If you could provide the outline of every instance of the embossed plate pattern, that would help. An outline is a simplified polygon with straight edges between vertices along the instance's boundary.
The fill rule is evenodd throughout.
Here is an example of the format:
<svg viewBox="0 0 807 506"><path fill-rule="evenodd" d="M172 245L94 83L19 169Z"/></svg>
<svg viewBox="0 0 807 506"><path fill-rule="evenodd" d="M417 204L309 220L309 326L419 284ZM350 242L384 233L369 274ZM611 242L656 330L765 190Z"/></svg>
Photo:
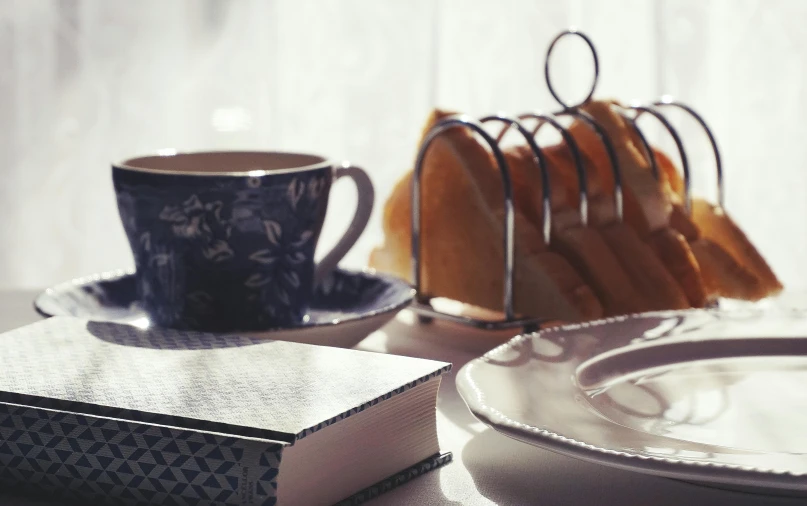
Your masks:
<svg viewBox="0 0 807 506"><path fill-rule="evenodd" d="M807 313L796 309L749 309L741 310L697 310L651 313L556 328L518 337L462 367L457 380L459 391L475 416L498 431L524 442L595 463L644 473L723 487L779 494L807 495Z"/></svg>

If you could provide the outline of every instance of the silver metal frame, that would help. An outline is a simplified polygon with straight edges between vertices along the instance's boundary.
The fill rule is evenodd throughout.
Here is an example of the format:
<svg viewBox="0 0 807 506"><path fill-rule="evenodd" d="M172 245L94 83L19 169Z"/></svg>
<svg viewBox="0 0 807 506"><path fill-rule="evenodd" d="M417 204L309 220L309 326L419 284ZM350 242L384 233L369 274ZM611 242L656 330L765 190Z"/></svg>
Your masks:
<svg viewBox="0 0 807 506"><path fill-rule="evenodd" d="M599 59L594 45L591 39L585 34L574 28L571 28L558 34L551 42L547 50L545 58L544 70L545 80L549 91L553 97L563 109L576 109L588 102L592 98L598 82L599 76ZM582 39L588 46L592 53L594 68L594 74L592 84L589 92L585 98L580 102L574 105L570 105L562 100L552 84L550 73L550 58L552 53L559 41L568 36L576 36Z"/></svg>
<svg viewBox="0 0 807 506"><path fill-rule="evenodd" d="M609 160L614 181L614 205L618 221L623 221L624 215L624 199L621 173L615 148L605 130L591 115L581 108L592 98L597 86L599 78L599 58L595 47L591 39L585 34L575 29L570 29L562 32L555 37L548 48L545 59L545 82L552 96L561 107L560 111L553 113L554 116L569 116L579 120L594 132L603 145ZM592 82L586 98L577 104L570 105L561 99L553 86L550 75L549 62L551 54L557 43L566 36L576 36L582 39L588 46L591 52L594 69ZM567 144L577 146L571 135L563 129L562 134ZM587 219L582 219L583 225L587 224Z"/></svg>
<svg viewBox="0 0 807 506"><path fill-rule="evenodd" d="M668 132L675 142L681 163L684 180L684 198L685 209L688 214L691 212L691 181L689 163L685 148L679 134L675 128L664 115L651 105L632 104L626 108L635 111L636 115L633 121L638 120L640 115L646 113L657 119ZM653 161L651 163L657 167L657 161L654 153L651 148L649 152ZM659 177L658 169L656 169L656 177Z"/></svg>
<svg viewBox="0 0 807 506"><path fill-rule="evenodd" d="M519 119L535 119L539 121L531 133L533 137L537 135L541 127L548 124L559 132L570 151L572 156L578 178L579 210L582 226L588 226L588 211L589 205L588 184L586 170L581 152L574 138L562 124L552 115L537 113L523 113L518 116Z"/></svg>
<svg viewBox="0 0 807 506"><path fill-rule="evenodd" d="M411 254L414 285L416 292L415 301L411 307L419 316L423 322L427 322L434 318L440 318L488 330L515 328L521 328L525 331L536 330L545 318L517 318L515 314L513 294L515 265L514 264L514 241L515 215L509 166L496 140L487 133L481 123L491 121L498 121L506 123L508 128L514 127L527 138L541 169L545 167L542 153L525 128L517 120L500 115L484 117L479 123L465 116L455 116L444 119L432 127L426 135L418 153L414 170L412 188L412 250ZM468 128L483 138L490 148L496 161L502 178L505 215L504 220L504 249L505 253L504 270L504 291L503 298L504 320L485 320L438 311L422 293L420 272L421 196L421 176L426 153L431 144L438 136L451 129L459 127ZM546 188L545 195L545 205L548 200L549 180L545 177ZM549 218L545 215L544 231L547 231ZM546 171L541 171L546 176Z"/></svg>
<svg viewBox="0 0 807 506"><path fill-rule="evenodd" d="M504 127L496 139L496 143L500 143L506 133L514 128L524 137L526 142L533 152L534 162L539 169L542 182L542 233L545 244L549 246L551 239L551 226L552 220L551 195L551 183L549 174L546 165L546 161L543 152L536 142L533 134L526 130L521 122L522 116L516 119L498 114L482 118L481 121L483 123L495 120L505 123Z"/></svg>
<svg viewBox="0 0 807 506"><path fill-rule="evenodd" d="M524 332L536 330L548 319L542 318L517 318L514 308L515 242L515 211L510 170L499 144L508 131L515 129L522 135L533 152L535 164L541 172L543 221L542 234L546 245L550 245L552 224L551 181L544 155L535 138L543 124L549 124L559 132L570 150L577 171L581 224L587 227L589 199L585 165L579 146L568 130L556 118L563 116L569 116L581 121L596 134L606 150L614 180L614 203L617 219L621 222L624 218L624 199L622 173L614 145L603 127L582 108L593 97L599 78L599 60L595 46L589 37L574 28L560 33L552 40L545 55L544 76L550 93L562 108L554 114L524 113L514 118L499 114L486 116L476 121L464 115L451 116L440 121L428 131L420 147L416 160L412 184L412 247L411 252L412 272L416 294L412 307L422 322L429 322L436 318L488 330L521 328ZM486 320L438 311L421 291L420 253L421 247L421 177L426 153L432 142L440 135L454 128L466 128L480 136L490 148L501 175L503 187L504 225L504 285L503 302L504 318L500 320ZM662 107L675 107L691 115L701 126L709 139L714 153L718 190L717 203L722 209L725 195L721 157L715 137L704 119L688 106L666 96L647 105L637 104L615 109L634 129L649 161L653 175L658 179L660 175L655 153L637 122L639 116L646 113L656 118L670 134L676 145L681 162L684 178L686 211L691 213L690 168L684 145L675 128L658 109ZM558 42L566 36L576 36L583 39L591 50L594 67L594 73L590 91L581 102L571 105L562 100L552 83L550 73L550 57ZM493 138L482 125L494 121L505 124L497 137ZM528 119L534 119L539 122L531 132L521 122Z"/></svg>
<svg viewBox="0 0 807 506"><path fill-rule="evenodd" d="M613 143L602 126L588 113L581 109L566 109L554 114L559 115L567 115L579 120L594 132L603 145L608 157L614 181L614 205L618 221L622 222L624 218L624 197L621 170Z"/></svg>
<svg viewBox="0 0 807 506"><path fill-rule="evenodd" d="M717 200L718 206L722 209L725 205L725 191L721 156L716 139L711 129L702 116L689 106L675 100L670 95L664 95L660 100L653 102L653 105L658 107L667 106L675 107L687 113L697 121L704 131L708 138L714 154L715 166L717 181Z"/></svg>
<svg viewBox="0 0 807 506"><path fill-rule="evenodd" d="M621 108L617 111L624 120L634 129L641 144L642 149L650 165L651 172L655 179L659 180L660 176L657 161L651 145L644 134L642 130L638 125L635 118L631 117Z"/></svg>

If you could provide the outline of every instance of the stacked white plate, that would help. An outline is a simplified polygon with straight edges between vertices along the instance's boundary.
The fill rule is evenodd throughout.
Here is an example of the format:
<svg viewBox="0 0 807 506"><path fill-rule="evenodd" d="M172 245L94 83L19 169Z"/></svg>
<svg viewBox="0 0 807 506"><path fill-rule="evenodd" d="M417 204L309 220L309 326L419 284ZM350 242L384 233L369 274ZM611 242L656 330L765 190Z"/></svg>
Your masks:
<svg viewBox="0 0 807 506"><path fill-rule="evenodd" d="M464 366L457 379L460 392L475 416L496 429L518 440L588 461L644 473L729 488L738 488L778 494L807 494L807 313L796 309L754 308L728 310L697 310L644 314L556 328L518 337Z"/></svg>

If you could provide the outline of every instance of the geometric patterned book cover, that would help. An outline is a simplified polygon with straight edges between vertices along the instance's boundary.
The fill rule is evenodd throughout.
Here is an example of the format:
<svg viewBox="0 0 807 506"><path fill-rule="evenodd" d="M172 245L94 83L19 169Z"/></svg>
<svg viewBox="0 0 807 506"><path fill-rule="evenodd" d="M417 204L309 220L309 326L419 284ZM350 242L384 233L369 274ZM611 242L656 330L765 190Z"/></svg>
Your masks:
<svg viewBox="0 0 807 506"><path fill-rule="evenodd" d="M51 498L76 504L114 505L221 506L275 506L278 475L283 445L111 420L11 405L0 405L0 484L47 495ZM338 506L358 506L452 461L451 452L432 456L337 503Z"/></svg>
<svg viewBox="0 0 807 506"><path fill-rule="evenodd" d="M189 332L139 329L126 325L102 324L69 318L54 318L3 334L4 349L0 356L0 476L2 485L26 488L83 504L240 505L275 505L283 448L318 430L371 407L447 371L451 364L403 357L250 338L228 337ZM435 455L338 503L344 506L361 503L452 460L450 454ZM299 378L302 364L312 364L304 381Z"/></svg>
<svg viewBox="0 0 807 506"><path fill-rule="evenodd" d="M31 489L47 491L64 499L91 504L153 504L179 506L204 505L275 506L276 484L283 444L249 440L155 426L12 405L0 405L0 482L9 485L27 484Z"/></svg>

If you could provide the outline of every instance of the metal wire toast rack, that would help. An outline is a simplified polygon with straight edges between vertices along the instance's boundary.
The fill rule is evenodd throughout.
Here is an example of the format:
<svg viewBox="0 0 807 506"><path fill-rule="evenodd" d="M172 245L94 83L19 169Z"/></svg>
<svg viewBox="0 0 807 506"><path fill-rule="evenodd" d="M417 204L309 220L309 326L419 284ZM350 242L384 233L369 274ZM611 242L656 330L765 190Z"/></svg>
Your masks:
<svg viewBox="0 0 807 506"><path fill-rule="evenodd" d="M532 153L534 162L540 172L542 188L542 234L545 245L550 246L552 235L551 181L546 166L546 157L535 139L542 126L549 125L559 132L569 151L576 170L579 199L579 217L582 226L588 226L589 195L586 170L579 146L567 128L558 119L562 117L569 117L591 129L603 146L608 160L613 178L613 201L615 220L623 221L623 192L622 173L616 149L605 128L582 108L593 98L599 78L599 61L594 43L586 34L571 28L560 33L552 40L545 55L544 76L550 93L560 106L558 111L548 114L536 112L523 113L513 117L501 114L491 115L476 120L464 115L451 116L438 121L426 134L418 152L413 175L411 216L412 222L411 260L414 285L416 296L411 308L423 322L430 322L436 318L487 330L520 329L526 332L537 330L548 318L523 317L516 314L514 300L515 254L515 209L510 169L500 145L506 133L513 130L523 136ZM465 128L481 137L489 148L501 176L504 217L503 221L504 286L501 318L490 320L442 311L434 307L433 299L422 290L421 264L421 206L422 190L421 179L424 162L429 148L435 139L449 130ZM683 142L678 132L661 110L672 108L683 111L694 118L708 137L714 156L717 179L717 206L723 208L725 196L720 152L714 135L705 120L690 107L667 96L648 103L613 104L613 108L634 130L655 178L660 177L658 160L644 133L637 123L640 116L646 115L655 118L670 136L675 144L683 175L684 207L688 213L691 209L691 182L689 162ZM593 79L588 94L581 102L569 104L561 98L552 82L550 71L550 58L559 41L568 36L577 36L586 43L593 57ZM492 123L503 125L497 136L492 136L484 126ZM528 120L537 122L531 130L524 125Z"/></svg>

